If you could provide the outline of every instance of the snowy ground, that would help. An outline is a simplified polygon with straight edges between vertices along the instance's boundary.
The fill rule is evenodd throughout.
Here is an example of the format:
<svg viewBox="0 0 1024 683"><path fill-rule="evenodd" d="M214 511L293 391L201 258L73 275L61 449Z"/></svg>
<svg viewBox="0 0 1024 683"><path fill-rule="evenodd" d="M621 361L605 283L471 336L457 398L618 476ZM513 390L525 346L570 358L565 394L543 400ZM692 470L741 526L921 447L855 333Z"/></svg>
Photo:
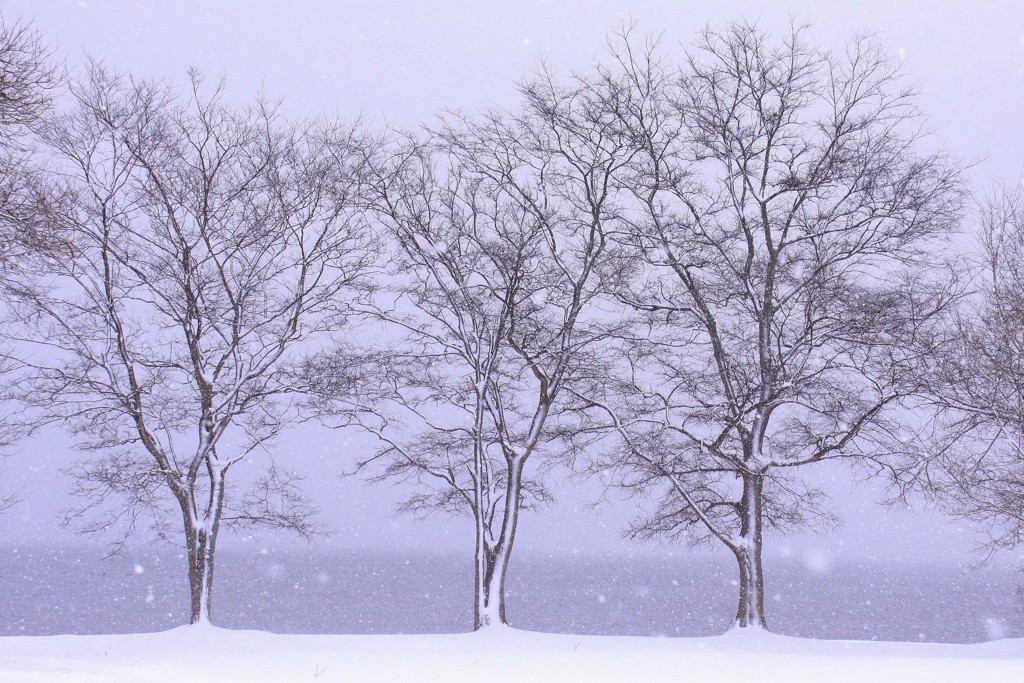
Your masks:
<svg viewBox="0 0 1024 683"><path fill-rule="evenodd" d="M0 638L0 679L4 681L102 682L261 681L531 681L731 681L805 683L844 682L1024 682L1024 638L969 645L809 640L762 633L733 633L711 638L672 638L556 635L498 628L481 633L436 635L284 635L199 626L147 634L88 636L20 636Z"/></svg>

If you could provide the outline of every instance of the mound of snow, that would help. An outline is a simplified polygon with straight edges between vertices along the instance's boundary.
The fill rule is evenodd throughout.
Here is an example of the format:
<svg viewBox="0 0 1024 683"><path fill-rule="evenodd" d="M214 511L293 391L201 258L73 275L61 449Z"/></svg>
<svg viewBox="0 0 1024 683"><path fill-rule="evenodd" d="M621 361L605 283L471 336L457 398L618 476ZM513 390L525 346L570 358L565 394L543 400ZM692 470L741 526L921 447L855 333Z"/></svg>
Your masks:
<svg viewBox="0 0 1024 683"><path fill-rule="evenodd" d="M92 682L271 681L472 681L478 683L505 681L718 681L766 683L898 681L903 682L1024 681L1024 638L969 645L851 641L819 641L787 637L750 629L707 638L659 638L546 634L493 626L477 633L438 635L290 635L193 625L159 633L92 636L24 636L0 638L0 681Z"/></svg>

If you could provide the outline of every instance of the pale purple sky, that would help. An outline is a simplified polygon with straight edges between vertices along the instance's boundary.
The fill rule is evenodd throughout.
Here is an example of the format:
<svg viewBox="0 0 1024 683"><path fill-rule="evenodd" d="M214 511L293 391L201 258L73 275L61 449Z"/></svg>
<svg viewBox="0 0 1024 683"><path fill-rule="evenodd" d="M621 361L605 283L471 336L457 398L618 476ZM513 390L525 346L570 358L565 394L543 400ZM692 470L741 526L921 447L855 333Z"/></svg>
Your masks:
<svg viewBox="0 0 1024 683"><path fill-rule="evenodd" d="M1018 178L1024 165L1024 136L1019 135L1019 115L1024 105L1024 4L1010 0L988 2L849 0L843 2L671 0L622 2L573 0L562 2L345 1L191 0L148 2L81 0L8 0L9 9L33 17L73 65L84 51L113 65L147 75L180 78L190 64L214 74L227 73L236 93L245 98L263 85L271 94L284 96L294 111L351 114L361 111L402 124L424 120L440 107L476 108L514 103L513 81L545 54L557 69L585 68L603 49L606 35L633 17L642 32L662 33L665 45L687 44L699 28L741 17L760 21L767 29L784 29L791 19L811 23L817 43L837 48L854 32L874 32L906 63L906 71L922 90L921 106L931 115L938 141L960 156L985 159L975 174L986 182L991 175Z"/></svg>
<svg viewBox="0 0 1024 683"><path fill-rule="evenodd" d="M514 81L545 54L556 71L585 68L602 52L606 36L633 17L641 32L663 32L663 43L677 50L704 26L741 18L760 21L768 30L784 30L791 19L813 24L812 37L820 45L839 47L855 32L875 32L905 63L905 71L921 90L920 105L929 117L935 144L976 163L971 176L981 191L997 177L1016 184L1024 167L1024 138L1019 127L1024 106L1024 3L1011 1L974 3L948 1L716 2L710 0L521 2L364 2L229 0L146 2L82 0L8 0L7 10L33 19L69 66L80 65L85 52L115 68L181 81L189 65L229 79L232 96L244 101L260 89L285 99L288 113L356 115L407 126L425 120L441 107L476 109L515 103ZM422 524L390 515L395 495L385 487L366 489L352 480L339 485L332 473L351 465L332 434L306 429L283 437L278 448L283 457L293 452L308 461L312 491L340 533L328 543L346 546L463 546L472 541L464 524L441 519ZM817 553L889 555L927 560L963 559L974 538L958 524L931 512L880 511L871 487L850 485L845 469L831 468L818 475L833 493L848 524L835 534L796 537L774 545L811 558ZM63 542L70 533L57 528L53 518L68 484L54 473L68 457L67 442L55 435L21 447L6 463L6 479L28 491L45 490L40 500L29 500L0 518L0 538ZM618 530L631 513L629 504L592 511L581 508L596 490L589 484L582 493L564 490L558 508L524 520L519 549L558 552L566 549L627 551L632 545L618 538Z"/></svg>

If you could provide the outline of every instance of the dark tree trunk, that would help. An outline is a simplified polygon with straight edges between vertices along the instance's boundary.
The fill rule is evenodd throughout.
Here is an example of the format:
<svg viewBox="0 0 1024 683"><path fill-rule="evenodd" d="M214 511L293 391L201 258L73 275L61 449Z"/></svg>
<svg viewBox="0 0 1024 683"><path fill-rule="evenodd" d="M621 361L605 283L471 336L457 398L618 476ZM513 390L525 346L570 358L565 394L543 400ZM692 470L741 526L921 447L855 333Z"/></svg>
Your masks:
<svg viewBox="0 0 1024 683"><path fill-rule="evenodd" d="M213 549L210 545L210 539L205 530L199 530L196 534L196 543L188 550L188 559L189 565L188 572L190 591L190 624L203 623L209 623L212 592L214 557Z"/></svg>
<svg viewBox="0 0 1024 683"><path fill-rule="evenodd" d="M740 507L741 520L740 541L732 550L737 560L739 572L739 591L738 606L734 626L742 628L750 627L763 628L767 626L764 611L764 587L762 561L762 503L763 475L754 473L744 473L743 478L743 492Z"/></svg>

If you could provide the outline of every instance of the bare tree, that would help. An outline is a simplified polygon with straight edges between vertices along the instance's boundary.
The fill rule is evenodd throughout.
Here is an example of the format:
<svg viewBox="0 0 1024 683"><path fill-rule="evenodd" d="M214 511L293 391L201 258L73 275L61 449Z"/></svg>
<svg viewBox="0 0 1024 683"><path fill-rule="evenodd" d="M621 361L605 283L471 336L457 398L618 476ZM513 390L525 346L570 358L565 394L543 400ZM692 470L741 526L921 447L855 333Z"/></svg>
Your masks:
<svg viewBox="0 0 1024 683"><path fill-rule="evenodd" d="M449 117L428 141L411 139L384 147L374 162L378 210L391 235L395 255L389 280L392 299L373 313L406 334L398 352L389 354L384 367L388 418L368 427L387 444L370 462L385 462L378 479L401 477L428 486L408 499L407 510L470 513L475 529L475 628L506 623L505 580L522 509L548 502L551 496L537 476L525 472L535 453L566 447L565 432L578 402L565 388L589 380L611 327L599 309L611 280L621 277L619 256L607 239L607 223L614 221L610 180L629 156L610 115L592 118L594 93L582 82L564 89L544 74L522 88L527 101L523 111L473 118ZM404 438L410 425L419 429L418 437Z"/></svg>
<svg viewBox="0 0 1024 683"><path fill-rule="evenodd" d="M380 206L395 244L393 267L393 304L375 311L378 317L403 331L404 340L378 365L386 382L379 411L391 420L367 427L386 444L374 457L359 464L361 469L377 462L385 463L373 480L400 479L416 484L417 491L402 505L404 510L418 514L441 512L471 515L475 532L475 628L504 622L504 574L520 508L550 499L542 484L522 477L524 462L501 441L488 406L528 387L511 374L509 336L530 282L537 274L537 232L525 211L460 168L448 170L435 152L412 140L385 162L378 159Z"/></svg>
<svg viewBox="0 0 1024 683"><path fill-rule="evenodd" d="M946 510L978 523L989 533L984 549L990 552L1014 547L1024 541L1024 199L1019 188L1003 189L986 200L981 211L980 243L983 267L979 274L977 291L964 304L957 319L936 346L925 384L936 412L932 446L919 482L936 495Z"/></svg>
<svg viewBox="0 0 1024 683"><path fill-rule="evenodd" d="M40 178L30 158L31 145L28 134L36 129L51 106L54 94L62 79L61 71L55 63L51 51L35 27L29 21L0 14L0 236L3 244L0 248L0 263L5 269L18 266L19 256L42 247L53 248L57 241L51 231L45 229L39 224Z"/></svg>
<svg viewBox="0 0 1024 683"><path fill-rule="evenodd" d="M181 539L187 551L191 623L209 620L216 544L222 525L271 524L306 536L319 530L312 508L300 498L296 476L273 460L248 493L231 490L229 477L240 463L252 461L293 418L289 367L298 352L344 323L345 301L360 292L372 246L354 205L361 180L358 128L323 124L283 125L271 104L262 101L241 110L225 103L221 85L207 90L196 73L184 97L166 85L134 80L93 65L84 81L73 87L74 107L54 121L44 136L56 159L54 174L69 200L61 218L71 246L70 255L42 260L33 278L24 277L15 294L28 328L18 342L20 358L34 373L22 388L22 399L47 420L63 422L93 456L77 469L79 493L85 496L91 531L121 522L133 530L142 513L150 513L157 532Z"/></svg>
<svg viewBox="0 0 1024 683"><path fill-rule="evenodd" d="M52 59L52 52L34 26L26 20L5 15L0 18L0 137L10 146L25 129L34 127L51 106L53 93L60 81L60 74Z"/></svg>
<svg viewBox="0 0 1024 683"><path fill-rule="evenodd" d="M21 267L25 258L42 250L53 251L61 245L58 233L45 225L45 211L40 211L50 200L41 189L45 186L32 154L31 133L50 109L52 96L61 79L61 75L43 38L30 22L0 13L0 286L7 281L7 274ZM27 435L23 420L9 419L6 408L0 421L0 450ZM5 510L18 501L16 493L0 493L0 510ZM0 361L0 374L8 383L17 364ZM5 323L9 312L5 311Z"/></svg>
<svg viewBox="0 0 1024 683"><path fill-rule="evenodd" d="M656 44L636 45L627 34L614 47L614 66L601 70L614 97L605 107L617 112L638 150L634 163L619 176L630 227L619 238L634 249L646 266L618 295L636 314L636 326L622 342L623 371L592 399L597 427L618 434L620 444L595 464L629 491L658 501L656 510L632 529L639 536L681 536L723 544L736 558L739 575L738 627L764 627L762 550L765 529L784 530L830 518L817 490L800 480L800 467L835 458L866 460L884 468L885 458L914 448L914 436L900 414L916 387L913 370L922 363L921 343L953 297L939 251L957 221L962 187L956 167L940 154L919 155L920 118L895 66L872 39L857 39L838 55L810 47L801 28L777 42L753 25L733 24L720 31L706 30L680 70L671 69Z"/></svg>

